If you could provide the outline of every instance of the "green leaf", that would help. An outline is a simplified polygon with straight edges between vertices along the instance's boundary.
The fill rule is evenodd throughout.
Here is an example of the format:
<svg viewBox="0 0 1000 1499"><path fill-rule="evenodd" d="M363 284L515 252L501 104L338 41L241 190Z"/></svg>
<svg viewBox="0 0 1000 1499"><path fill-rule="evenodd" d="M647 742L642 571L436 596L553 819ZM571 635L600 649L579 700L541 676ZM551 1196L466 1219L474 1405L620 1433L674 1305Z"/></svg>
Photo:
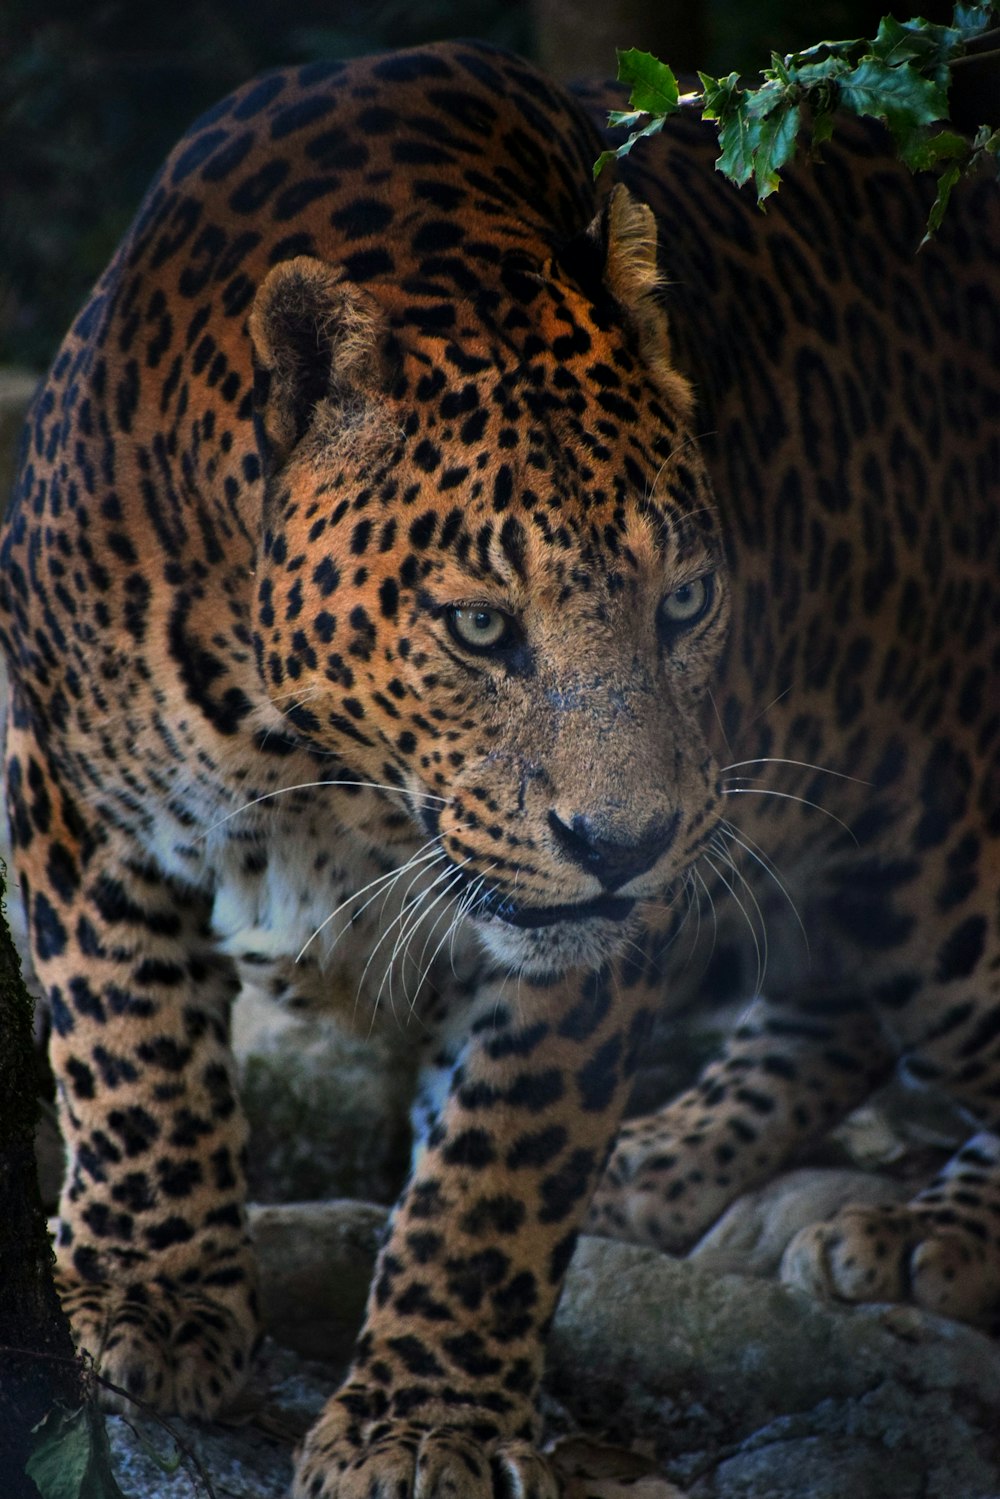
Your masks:
<svg viewBox="0 0 1000 1499"><path fill-rule="evenodd" d="M744 185L753 175L759 203L776 190L779 184L778 172L793 154L797 133L801 122L799 108L789 99L764 119L754 118L750 113L745 100L726 114L720 125L720 143L722 150L716 167L738 185Z"/></svg>
<svg viewBox="0 0 1000 1499"><path fill-rule="evenodd" d="M754 175L759 203L777 189L780 183L779 172L794 153L797 136L801 121L799 106L791 105L782 109L760 123L760 139L754 151Z"/></svg>
<svg viewBox="0 0 1000 1499"><path fill-rule="evenodd" d="M791 55L793 60L797 65L802 59L814 57L818 54L823 53L839 59L847 59L855 50L867 45L863 39L857 38L840 42L822 41Z"/></svg>
<svg viewBox="0 0 1000 1499"><path fill-rule="evenodd" d="M950 131L943 130L933 135L914 134L900 145L900 157L911 171L931 170L941 162L969 156L970 143L965 137Z"/></svg>
<svg viewBox="0 0 1000 1499"><path fill-rule="evenodd" d="M929 63L943 63L964 45L962 35L956 28L933 24L919 17L904 23L886 15L881 21L877 35L871 45L871 54L893 67L912 61L917 61L925 65Z"/></svg>
<svg viewBox="0 0 1000 1499"><path fill-rule="evenodd" d="M735 107L742 91L740 87L740 75L734 71L724 78L714 78L704 73L698 72L704 93L704 101L702 107L702 117L709 120L720 120L730 109Z"/></svg>
<svg viewBox="0 0 1000 1499"><path fill-rule="evenodd" d="M650 137L661 131L665 122L665 117L657 116L651 120L641 129L632 132L625 142L614 148L605 150L597 159L593 168L593 176L595 181L605 166L611 161L624 158L632 149L636 142L645 137Z"/></svg>
<svg viewBox="0 0 1000 1499"><path fill-rule="evenodd" d="M44 1499L125 1499L115 1479L111 1468L109 1444L103 1418L95 1403L88 1403L72 1413L56 1407L36 1430L36 1443L25 1468Z"/></svg>
<svg viewBox="0 0 1000 1499"><path fill-rule="evenodd" d="M744 108L742 104L720 116L719 130L720 154L715 167L737 185L742 186L748 181L753 171L753 151L754 145Z"/></svg>
<svg viewBox="0 0 1000 1499"><path fill-rule="evenodd" d="M761 120L769 116L776 110L796 102L799 94L789 85L785 85L778 78L768 77L759 89L746 91L744 107L748 118Z"/></svg>
<svg viewBox="0 0 1000 1499"><path fill-rule="evenodd" d="M923 77L910 66L892 67L880 59L869 56L837 80L840 104L857 114L870 116L883 120L897 138L903 138L915 128L947 117L947 94L934 80Z"/></svg>
<svg viewBox="0 0 1000 1499"><path fill-rule="evenodd" d="M618 81L631 85L630 104L632 109L653 114L666 115L676 111L679 92L676 77L670 68L649 53L633 48L625 51L618 51Z"/></svg>
<svg viewBox="0 0 1000 1499"><path fill-rule="evenodd" d="M953 26L962 33L964 42L968 42L995 23L994 14L995 6L987 1L987 3L970 4L955 4L952 22Z"/></svg>
<svg viewBox="0 0 1000 1499"><path fill-rule="evenodd" d="M921 242L921 248L940 227L953 187L963 173L961 163L954 162L947 166L939 179L936 199L929 213L926 232Z"/></svg>
<svg viewBox="0 0 1000 1499"><path fill-rule="evenodd" d="M834 117L833 112L828 110L815 115L813 120L812 139L812 148L814 152L832 137L834 128Z"/></svg>
<svg viewBox="0 0 1000 1499"><path fill-rule="evenodd" d="M791 72L793 82L803 88L810 89L828 85L850 69L850 64L841 57L831 56L818 62L795 66Z"/></svg>
<svg viewBox="0 0 1000 1499"><path fill-rule="evenodd" d="M635 110L622 111L616 110L609 110L607 118L607 122L610 127L630 128L636 125L643 117L645 111Z"/></svg>

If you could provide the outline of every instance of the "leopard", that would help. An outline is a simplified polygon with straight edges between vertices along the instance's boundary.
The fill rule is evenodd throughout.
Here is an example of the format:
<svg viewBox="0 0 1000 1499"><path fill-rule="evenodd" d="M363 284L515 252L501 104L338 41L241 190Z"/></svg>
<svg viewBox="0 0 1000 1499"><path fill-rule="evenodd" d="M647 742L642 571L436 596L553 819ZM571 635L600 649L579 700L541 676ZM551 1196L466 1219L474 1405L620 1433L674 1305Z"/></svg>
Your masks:
<svg viewBox="0 0 1000 1499"><path fill-rule="evenodd" d="M229 1037L233 1002L251 991L289 1009L402 1028L421 1053L411 1168L388 1222L351 1366L297 1453L296 1499L509 1494L555 1499L558 1481L538 1442L544 1343L582 1229L677 1249L901 1067L955 1095L979 1133L910 1204L844 1212L798 1236L786 1257L786 1279L843 1300L899 1299L989 1325L999 1302L998 1016L1000 329L996 282L1000 215L991 183L961 185L938 237L916 254L928 201L863 128L826 145L824 167L793 170L767 215L718 177L706 127L683 117L595 187L607 91L568 91L516 56L478 42L447 42L366 59L289 67L253 80L200 118L169 157L34 399L0 551L0 640L11 680L5 770L13 859L46 1008L68 1162L55 1243L60 1294L78 1342L121 1395L205 1420L228 1408L247 1378L260 1334L258 1281L245 1204L248 1140ZM699 986L684 945L702 906L758 918L769 957L740 1024L689 1092L621 1125L655 1015Z"/></svg>

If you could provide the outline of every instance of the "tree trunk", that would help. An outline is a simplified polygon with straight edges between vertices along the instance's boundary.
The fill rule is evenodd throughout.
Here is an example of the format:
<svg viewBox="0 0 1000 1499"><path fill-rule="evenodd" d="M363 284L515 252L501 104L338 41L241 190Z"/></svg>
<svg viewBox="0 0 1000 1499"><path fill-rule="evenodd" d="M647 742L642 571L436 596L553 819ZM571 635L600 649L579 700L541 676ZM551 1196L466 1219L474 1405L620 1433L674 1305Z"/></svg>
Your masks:
<svg viewBox="0 0 1000 1499"><path fill-rule="evenodd" d="M33 1443L32 1430L57 1402L73 1410L82 1403L81 1372L52 1280L52 1256L38 1187L34 1151L34 1133L38 1111L33 1045L32 1002L22 982L19 963L4 913L0 907L0 1490L7 1499L37 1499L38 1490L24 1470Z"/></svg>

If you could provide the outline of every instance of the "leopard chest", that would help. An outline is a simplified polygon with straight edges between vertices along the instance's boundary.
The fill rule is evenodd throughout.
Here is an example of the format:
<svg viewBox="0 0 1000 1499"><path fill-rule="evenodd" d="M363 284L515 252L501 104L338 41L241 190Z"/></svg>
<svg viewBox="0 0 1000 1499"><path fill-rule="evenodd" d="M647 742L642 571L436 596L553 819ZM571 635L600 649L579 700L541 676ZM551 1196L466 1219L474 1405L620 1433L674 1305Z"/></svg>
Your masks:
<svg viewBox="0 0 1000 1499"><path fill-rule="evenodd" d="M426 1018L457 976L475 962L476 941L462 915L457 885L433 843L425 847L415 838L412 849L378 848L324 817L284 819L265 829L229 837L217 855L211 924L217 946L234 961L243 992L251 990L298 1012L328 1012L368 1030L376 1019L403 1024Z"/></svg>

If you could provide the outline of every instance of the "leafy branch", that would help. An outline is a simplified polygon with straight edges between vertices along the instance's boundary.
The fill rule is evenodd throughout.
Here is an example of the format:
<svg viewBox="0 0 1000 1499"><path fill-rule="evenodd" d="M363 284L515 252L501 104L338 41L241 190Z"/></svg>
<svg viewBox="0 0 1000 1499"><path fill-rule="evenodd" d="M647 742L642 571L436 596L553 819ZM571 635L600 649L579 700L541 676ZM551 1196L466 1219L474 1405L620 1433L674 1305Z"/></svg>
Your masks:
<svg viewBox="0 0 1000 1499"><path fill-rule="evenodd" d="M631 132L622 144L601 154L594 166L595 178L609 161L625 156L640 139L658 134L669 117L683 107L700 108L703 117L716 123L720 146L717 169L741 187L752 178L760 204L779 187L781 169L792 159L805 117L811 125L814 148L830 138L837 109L882 120L892 133L901 159L914 171L937 170L939 189L928 220L928 236L938 227L956 181L985 162L1000 174L1000 130L983 124L972 139L942 125L949 117L948 93L953 70L962 63L1000 56L1000 25L996 25L997 0L968 4L956 3L951 25L934 24L918 17L905 22L884 16L874 40L825 41L783 57L774 54L758 88L744 88L737 72L718 78L699 72L701 89L681 94L674 71L650 54L634 49L618 52L619 80L632 86L628 109L609 112L608 124Z"/></svg>
<svg viewBox="0 0 1000 1499"><path fill-rule="evenodd" d="M177 1455L167 1457L156 1452L141 1433L123 1416L148 1458L166 1474L173 1474L184 1460L195 1470L208 1499L216 1499L216 1492L197 1454L181 1438L173 1425L159 1414L153 1406L101 1374L87 1353L77 1353L70 1362L82 1371L82 1403L71 1409L57 1402L32 1431L34 1442L26 1470L41 1499L126 1499L114 1476L108 1435L98 1401L98 1390L112 1392L159 1425L173 1441ZM0 1358L13 1356L53 1363L67 1362L57 1355L0 1343Z"/></svg>

